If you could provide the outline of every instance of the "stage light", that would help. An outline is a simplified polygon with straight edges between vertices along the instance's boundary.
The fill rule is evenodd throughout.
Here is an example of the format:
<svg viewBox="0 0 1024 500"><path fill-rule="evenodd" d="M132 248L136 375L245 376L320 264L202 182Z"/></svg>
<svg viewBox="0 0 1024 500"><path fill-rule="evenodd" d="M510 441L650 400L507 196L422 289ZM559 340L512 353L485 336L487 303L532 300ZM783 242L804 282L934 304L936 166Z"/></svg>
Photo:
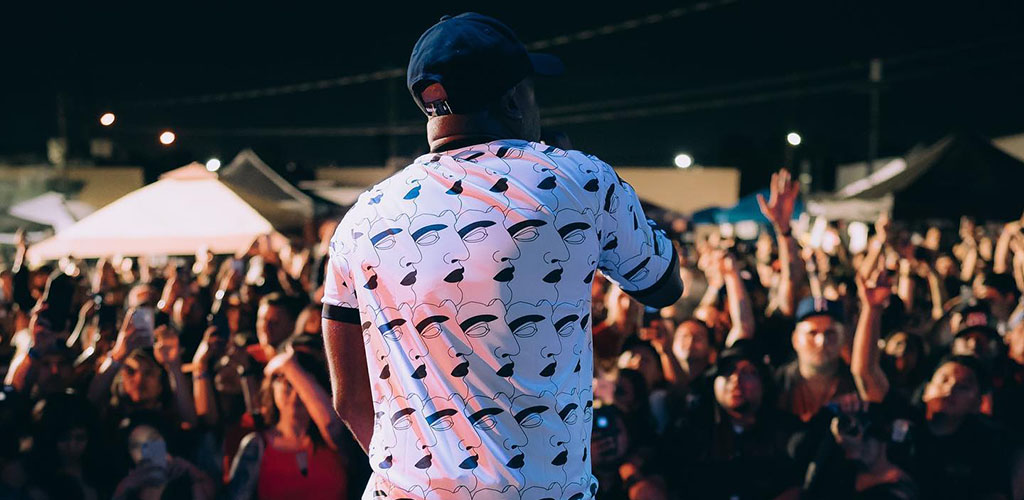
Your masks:
<svg viewBox="0 0 1024 500"><path fill-rule="evenodd" d="M216 172L221 166L221 161L216 158L210 158L205 164L208 171L212 172Z"/></svg>
<svg viewBox="0 0 1024 500"><path fill-rule="evenodd" d="M789 144L793 146L797 146L801 144L802 138L799 133L793 132L787 133L786 139Z"/></svg>
<svg viewBox="0 0 1024 500"><path fill-rule="evenodd" d="M116 117L112 112L107 112L102 115L99 120L102 125L106 127L110 126L116 121Z"/></svg>
<svg viewBox="0 0 1024 500"><path fill-rule="evenodd" d="M160 143L166 146L174 143L176 139L176 135L172 132L168 130L161 133L159 137Z"/></svg>
<svg viewBox="0 0 1024 500"><path fill-rule="evenodd" d="M693 165L693 159L690 155L686 154L678 154L674 159L674 163L677 167L685 169Z"/></svg>

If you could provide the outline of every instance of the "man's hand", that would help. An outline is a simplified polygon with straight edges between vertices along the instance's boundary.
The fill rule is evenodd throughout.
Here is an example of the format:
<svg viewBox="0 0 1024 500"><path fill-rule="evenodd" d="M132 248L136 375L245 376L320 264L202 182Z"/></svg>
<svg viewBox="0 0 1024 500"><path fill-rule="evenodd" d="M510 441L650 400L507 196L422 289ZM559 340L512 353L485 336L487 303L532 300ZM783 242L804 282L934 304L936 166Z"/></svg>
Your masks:
<svg viewBox="0 0 1024 500"><path fill-rule="evenodd" d="M879 309L883 309L888 306L892 293L888 274L884 269L880 268L874 271L869 278L866 279L858 273L855 276L858 288L858 294L862 307L866 307Z"/></svg>
<svg viewBox="0 0 1024 500"><path fill-rule="evenodd" d="M959 235L963 241L974 241L975 237L975 223L970 217L964 216L960 220Z"/></svg>
<svg viewBox="0 0 1024 500"><path fill-rule="evenodd" d="M178 334L168 326L163 325L156 328L154 332L155 339L154 348L154 357L162 366L169 367L178 366L181 362L181 355L180 340Z"/></svg>
<svg viewBox="0 0 1024 500"><path fill-rule="evenodd" d="M890 216L887 212L882 212L879 216L874 225L877 239L883 243L888 242L891 232L892 224Z"/></svg>
<svg viewBox="0 0 1024 500"><path fill-rule="evenodd" d="M132 308L126 314L114 345L110 352L112 359L119 363L123 361L135 346L138 336L138 331L134 325L133 319L136 309Z"/></svg>
<svg viewBox="0 0 1024 500"><path fill-rule="evenodd" d="M291 364L295 362L294 351L290 346L282 352L276 355L269 361L264 369L264 375L267 377L271 377L276 373L286 369Z"/></svg>
<svg viewBox="0 0 1024 500"><path fill-rule="evenodd" d="M15 232L14 239L14 244L18 250L23 250L27 248L27 243L26 232L24 228L20 228Z"/></svg>
<svg viewBox="0 0 1024 500"><path fill-rule="evenodd" d="M210 364L212 360L217 359L223 354L224 348L224 341L214 335L218 328L210 326L204 333L204 337L197 348L192 360L193 370L198 373L204 372L210 368Z"/></svg>
<svg viewBox="0 0 1024 500"><path fill-rule="evenodd" d="M799 182L792 179L790 174L786 169L782 169L777 173L773 174L771 179L769 200L766 201L762 195L758 194L757 198L762 214L770 221L777 232L788 233L796 199L799 193Z"/></svg>
<svg viewBox="0 0 1024 500"><path fill-rule="evenodd" d="M651 344L659 354L671 352L671 347L673 339L673 333L667 326L665 320L659 319L640 329L639 334L640 339L651 343Z"/></svg>
<svg viewBox="0 0 1024 500"><path fill-rule="evenodd" d="M32 347L39 351L48 351L56 342L56 333L48 320L44 318L42 313L49 307L45 305L38 306L33 310L30 322L31 329Z"/></svg>

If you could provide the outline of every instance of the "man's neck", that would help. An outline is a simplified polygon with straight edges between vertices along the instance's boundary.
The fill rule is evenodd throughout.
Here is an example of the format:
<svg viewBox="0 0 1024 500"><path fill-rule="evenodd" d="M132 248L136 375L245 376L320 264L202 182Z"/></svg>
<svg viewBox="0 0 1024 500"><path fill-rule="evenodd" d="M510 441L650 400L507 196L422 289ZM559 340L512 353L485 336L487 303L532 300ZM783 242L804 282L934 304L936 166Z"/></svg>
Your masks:
<svg viewBox="0 0 1024 500"><path fill-rule="evenodd" d="M744 429L748 429L755 425L757 420L755 411L736 411L722 408L726 417L732 425L740 427Z"/></svg>
<svg viewBox="0 0 1024 500"><path fill-rule="evenodd" d="M928 427L935 436L947 436L955 433L960 428L964 421L964 418L956 418L952 417L947 414L942 414L929 412L926 419Z"/></svg>
<svg viewBox="0 0 1024 500"><path fill-rule="evenodd" d="M495 140L518 138L507 127L486 114L475 114L473 115L448 115L429 119L427 123L427 134L431 152L444 151Z"/></svg>
<svg viewBox="0 0 1024 500"><path fill-rule="evenodd" d="M691 380L695 377L703 373L709 366L709 360L705 359L683 359L680 364L682 369L686 372L688 376Z"/></svg>
<svg viewBox="0 0 1024 500"><path fill-rule="evenodd" d="M823 366L815 366L798 362L799 373L803 379L813 384L823 384L831 382L834 378L838 370L838 364L834 363Z"/></svg>
<svg viewBox="0 0 1024 500"><path fill-rule="evenodd" d="M500 139L498 137L489 135L468 135L466 136L450 136L436 142L431 142L431 153L435 153L453 150L489 142Z"/></svg>

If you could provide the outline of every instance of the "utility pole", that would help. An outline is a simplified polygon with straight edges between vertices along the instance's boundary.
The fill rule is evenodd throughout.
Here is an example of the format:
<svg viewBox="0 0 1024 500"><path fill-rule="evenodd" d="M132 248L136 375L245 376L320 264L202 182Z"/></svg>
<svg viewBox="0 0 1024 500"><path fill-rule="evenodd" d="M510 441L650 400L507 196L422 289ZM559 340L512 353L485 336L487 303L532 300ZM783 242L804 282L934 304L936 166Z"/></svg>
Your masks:
<svg viewBox="0 0 1024 500"><path fill-rule="evenodd" d="M870 61L869 72L869 96L870 94L869 114L870 118L868 142L867 173L870 176L875 170L875 162L878 156L879 136L880 92L882 76L882 59L875 58Z"/></svg>
<svg viewBox="0 0 1024 500"><path fill-rule="evenodd" d="M69 185L67 167L67 159L69 147L68 127L67 118L67 98L65 92L59 91L56 96L56 116L58 137L49 139L47 146L47 157L51 164L57 168L58 178L58 189L65 195Z"/></svg>

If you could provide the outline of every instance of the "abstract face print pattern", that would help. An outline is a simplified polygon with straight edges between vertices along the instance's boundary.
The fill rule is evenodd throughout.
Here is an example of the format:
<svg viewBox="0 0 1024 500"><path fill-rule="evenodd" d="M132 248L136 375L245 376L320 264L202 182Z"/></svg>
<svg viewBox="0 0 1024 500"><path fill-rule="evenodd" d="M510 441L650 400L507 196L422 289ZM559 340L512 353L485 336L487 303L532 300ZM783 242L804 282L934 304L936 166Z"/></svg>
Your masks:
<svg viewBox="0 0 1024 500"><path fill-rule="evenodd" d="M324 303L358 312L373 393L375 428L369 452L374 473L364 498L471 498L476 499L591 498L596 490L589 455L593 401L590 285L597 268L634 294L655 287L670 265L673 249L663 234L646 221L633 189L596 157L525 141L503 140L423 157L362 195L342 221L331 243L330 271L325 286Z"/></svg>

